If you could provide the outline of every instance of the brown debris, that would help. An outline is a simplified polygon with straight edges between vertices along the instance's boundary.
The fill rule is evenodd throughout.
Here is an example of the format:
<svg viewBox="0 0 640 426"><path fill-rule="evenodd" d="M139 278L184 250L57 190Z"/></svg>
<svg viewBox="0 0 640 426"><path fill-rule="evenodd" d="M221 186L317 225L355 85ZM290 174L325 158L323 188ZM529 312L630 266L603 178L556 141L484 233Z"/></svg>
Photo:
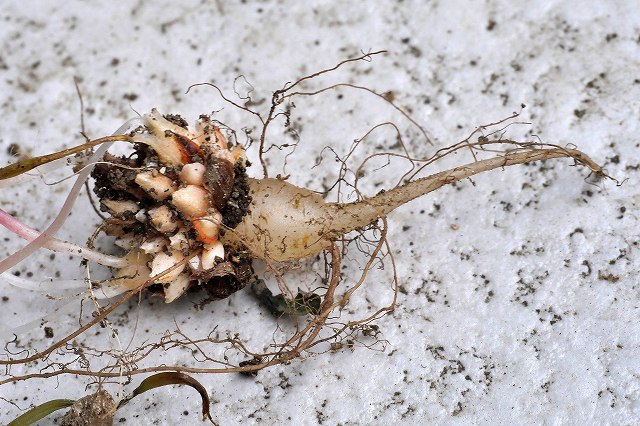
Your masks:
<svg viewBox="0 0 640 426"><path fill-rule="evenodd" d="M76 401L62 419L61 426L113 426L113 417L117 408L115 403L111 395L101 388L95 393L84 397Z"/></svg>

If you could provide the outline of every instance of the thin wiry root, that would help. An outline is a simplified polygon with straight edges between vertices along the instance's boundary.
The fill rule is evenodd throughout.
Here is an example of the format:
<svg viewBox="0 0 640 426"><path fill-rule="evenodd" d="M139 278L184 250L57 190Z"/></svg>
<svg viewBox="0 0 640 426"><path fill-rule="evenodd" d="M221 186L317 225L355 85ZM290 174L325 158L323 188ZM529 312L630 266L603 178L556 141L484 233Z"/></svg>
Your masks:
<svg viewBox="0 0 640 426"><path fill-rule="evenodd" d="M395 308L397 297L397 277L394 260L386 239L386 214L398 206L447 184L455 182L485 171L539 160L564 157L574 158L576 162L585 166L599 177L606 176L601 168L587 156L575 149L555 147L542 147L538 144L519 144L512 141L499 141L492 143L508 144L514 147L501 156L474 162L412 181L371 198L365 199L353 204L358 206L359 217L370 207L374 213L369 221L375 229L375 220L381 218L385 226L380 229L380 236L358 281L347 291L337 297L336 292L341 281L340 276L341 255L337 243L331 242L329 249L331 260L327 273L327 282L319 312L311 317L289 337L279 343L275 343L273 351L263 352L250 350L239 338L218 339L210 336L194 339L181 332L176 335L169 334L158 343L142 346L135 350L115 356L116 364L95 370L90 368L81 369L73 368L71 363L47 372L11 377L11 381L38 377L43 378L66 374L89 375L94 377L111 378L162 371L176 371L195 373L220 373L237 372L252 373L269 366L288 362L305 354L313 353L312 349L330 342L332 348L339 347L345 339L351 342L358 340L353 333L375 333L369 323ZM386 258L391 261L394 285L392 302L366 318L354 321L339 321L341 308L345 306L363 284L374 265ZM154 277L108 306L99 310L98 315L88 323L44 351L23 357L0 361L0 365L20 364L41 359L47 359L54 350L62 348L71 339L75 338L91 327L105 320L107 315L145 287L157 281L158 277ZM179 366L141 366L156 351L169 351L188 347L197 349L198 361L206 364L199 368ZM217 344L228 345L227 349L246 356L252 361L232 362L212 355L208 346ZM161 274L166 276L189 260L185 258ZM485 148L491 144L483 139L474 148ZM280 283L288 289L277 269L273 269ZM457 146L455 150L461 149L469 144ZM344 210L351 208L341 205Z"/></svg>

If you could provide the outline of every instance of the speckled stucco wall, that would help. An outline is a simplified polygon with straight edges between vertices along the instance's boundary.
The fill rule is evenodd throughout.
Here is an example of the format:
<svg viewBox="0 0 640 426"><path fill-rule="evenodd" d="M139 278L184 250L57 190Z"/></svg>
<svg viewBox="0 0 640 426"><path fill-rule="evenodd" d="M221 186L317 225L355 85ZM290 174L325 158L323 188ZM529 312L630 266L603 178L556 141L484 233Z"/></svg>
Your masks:
<svg viewBox="0 0 640 426"><path fill-rule="evenodd" d="M497 121L526 105L520 119L532 123L507 129L510 138L536 138L559 145L575 144L605 166L623 185L608 181L595 185L585 181L586 172L561 159L493 172L441 190L396 211L389 218L390 234L401 284L397 310L377 322L386 345L384 351L355 346L262 371L254 378L226 375L197 375L212 396L212 413L223 424L531 424L635 424L640 416L640 307L638 235L638 194L640 87L640 13L631 1L433 1L379 2L66 1L3 2L0 6L0 163L12 161L8 146L16 143L24 155L38 155L80 143L79 105L72 78L78 77L84 98L86 131L91 138L109 134L128 118L155 108L192 118L214 111L233 128L256 128L250 118L224 104L214 91L202 87L184 94L190 84L212 80L229 94L239 74L252 84L258 109L267 107L271 92L288 82L365 51L383 49L390 51L369 63L353 64L309 86L316 88L343 81L382 91L393 91L394 101L428 129L435 146L427 144L411 124L387 104L362 92L344 90L297 101L293 121L302 139L285 172L297 183L319 190L336 176L337 166L328 156L318 168L310 169L325 145L342 152L374 125L388 120L397 123L412 153L420 158L467 136L476 126ZM246 291L198 311L192 299L168 306L146 299L111 318L123 335L135 328L140 335L175 327L173 322L202 333L219 324L233 324L248 342L273 333L274 322ZM115 415L122 424L199 424L199 397L189 389L165 388L135 400ZM5 423L25 408L53 398L80 398L91 378L65 377L1 385L0 419ZM1 206L35 227L44 227L58 211L66 187L37 182L0 190ZM57 301L1 283L0 320L7 329L47 313ZM72 278L81 274L77 261L44 253L14 268L23 276ZM389 301L388 277L381 271L349 308L357 316ZM84 199L60 235L83 243L99 221ZM18 340L17 349L39 347L48 339L38 327ZM88 344L115 348L105 330L92 331L85 337ZM51 324L57 338L73 328L74 316L61 316ZM4 231L0 256L5 256L21 244ZM386 182L378 175L362 186L374 194ZM355 257L344 272L346 281L357 279L358 261ZM196 363L188 354L161 362ZM274 170L280 167L283 155L275 152L270 160ZM394 136L388 132L375 140L384 148ZM274 141L289 141L283 131L273 131ZM13 375L42 368L42 364L12 371ZM53 424L54 415L39 424ZM363 152L376 152L374 143Z"/></svg>

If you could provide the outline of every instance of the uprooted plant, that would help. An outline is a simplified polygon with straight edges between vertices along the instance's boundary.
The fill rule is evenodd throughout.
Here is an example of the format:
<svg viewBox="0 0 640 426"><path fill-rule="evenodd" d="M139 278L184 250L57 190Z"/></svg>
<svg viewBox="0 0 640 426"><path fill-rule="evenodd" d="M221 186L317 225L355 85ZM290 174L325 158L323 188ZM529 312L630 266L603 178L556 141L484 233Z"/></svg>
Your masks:
<svg viewBox="0 0 640 426"><path fill-rule="evenodd" d="M209 115L201 115L192 127L179 115L163 115L155 109L121 128L115 135L96 139L58 153L30 159L0 169L0 177L8 183L39 167L42 172L48 165L70 155L96 148L95 152L77 167L77 180L57 218L43 233L30 228L0 209L0 223L30 243L0 263L0 271L6 271L40 248L69 253L111 269L113 278L101 281L81 280L63 283L65 287L86 290L97 309L92 318L48 348L11 354L8 350L0 364L7 368L7 376L0 383L70 374L90 377L97 381L164 371L199 373L255 372L266 367L287 362L315 351L324 351L378 332L373 321L395 307L397 286L394 260L386 238L388 214L402 205L447 185L486 171L552 158L569 158L598 178L606 176L600 166L578 149L535 142L518 142L501 137L509 119L478 128L464 141L443 149L426 159L413 158L407 152L370 154L347 180L346 158L340 159L343 166L334 187L354 193L357 199L351 202L327 202L324 195L289 183L285 177L269 178L265 158L268 154L267 129L276 119L283 118L288 126L292 99L346 87L364 90L390 104L415 124L413 120L386 97L370 89L343 83L308 92L300 89L305 82L351 62L370 59L370 53L298 80L273 93L270 109L265 116L229 99L214 85L225 101L258 119L261 130L257 156L265 176L253 179L247 175L248 157L234 132ZM266 350L253 348L235 333L214 331L198 338L177 328L153 342L146 341L132 350L85 349L81 356L73 351L74 341L95 324L103 324L113 311L145 289L169 303L194 290L203 290L211 301L226 298L250 283L273 312L302 315L304 323L290 324L290 335L278 334ZM109 214L89 242L102 233L112 237L122 250L122 256L109 255L53 237L65 221L82 186L91 177L101 210ZM362 318L344 320L341 311L363 284L372 268L385 262L390 263L394 291L390 303ZM398 184L370 197L363 196L357 185L368 162L380 156L400 158L409 162L410 168ZM322 284L312 292L294 291L285 278L291 263L323 255L326 265ZM344 284L340 271L345 252L354 243L369 255L359 277ZM190 348L200 365L153 365L151 353ZM419 178L421 171L453 153L471 153L473 162ZM254 275L255 262L261 262L275 279L282 295L274 296ZM12 376L11 366L39 360L47 362L47 369ZM112 143L130 143L133 151L126 155L113 155L107 151ZM104 356L111 361L99 368L90 368L87 358ZM4 274L7 281L33 289L39 285ZM64 362L53 361L61 352L72 356ZM222 356L213 349L216 344L223 348ZM385 122L370 131L385 126L397 127ZM351 147L350 156L364 137Z"/></svg>

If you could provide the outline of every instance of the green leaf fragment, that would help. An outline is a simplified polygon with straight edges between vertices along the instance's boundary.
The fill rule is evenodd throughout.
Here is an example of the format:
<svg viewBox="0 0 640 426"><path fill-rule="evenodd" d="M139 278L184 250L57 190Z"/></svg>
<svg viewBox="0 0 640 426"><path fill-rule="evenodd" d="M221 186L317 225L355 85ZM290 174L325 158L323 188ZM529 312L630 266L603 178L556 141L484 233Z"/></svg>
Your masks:
<svg viewBox="0 0 640 426"><path fill-rule="evenodd" d="M176 372L162 372L144 379L136 389L119 403L118 409L125 405L136 396L153 389L164 386L171 385L186 385L195 389L200 395L202 399L202 408L203 418L209 419L213 424L217 424L212 418L209 410L210 402L208 394L206 390L202 384L192 377L182 373Z"/></svg>
<svg viewBox="0 0 640 426"><path fill-rule="evenodd" d="M42 419L52 413L58 410L69 407L75 403L75 400L63 399L57 399L46 402L31 409L10 422L7 426L28 426Z"/></svg>
<svg viewBox="0 0 640 426"><path fill-rule="evenodd" d="M287 298L282 294L275 295L268 289L263 280L259 279L252 284L252 290L259 300L275 315L280 315L284 314L291 315L299 315L318 314L320 311L322 300L321 296L310 292L303 292L299 290L293 300Z"/></svg>

